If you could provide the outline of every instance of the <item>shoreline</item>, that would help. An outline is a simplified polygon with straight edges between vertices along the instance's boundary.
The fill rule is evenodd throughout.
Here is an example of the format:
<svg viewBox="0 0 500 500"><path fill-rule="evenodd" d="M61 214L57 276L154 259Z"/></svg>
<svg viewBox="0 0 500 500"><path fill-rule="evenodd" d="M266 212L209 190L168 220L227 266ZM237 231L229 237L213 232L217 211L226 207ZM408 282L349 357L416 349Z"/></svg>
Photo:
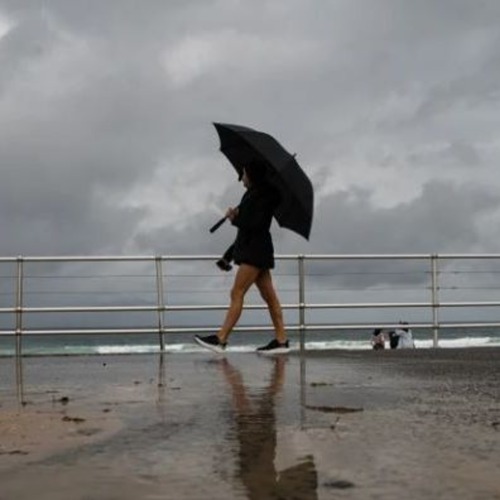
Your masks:
<svg viewBox="0 0 500 500"><path fill-rule="evenodd" d="M15 354L0 354L0 359L20 359L39 358L96 357L104 357L117 356L121 357L136 356L174 356L178 355L183 356L199 355L204 353L203 349L190 351L160 351L160 350L148 352L105 352L101 353L97 352L79 353L23 353L20 357ZM434 352L453 352L457 353L462 351L471 352L477 351L490 350L500 354L500 345L478 345L480 346L442 347L421 347L413 349L391 349L387 348L383 350L377 351L375 355L385 356L389 353L394 356L408 357L409 356L425 356L425 353ZM352 353L356 353L359 355L366 355L375 351L370 347L364 348L335 348L305 349L305 357L327 357L333 354ZM225 354L228 355L248 355L255 354L253 350L244 351L237 349L232 351L230 347ZM289 354L291 356L300 356L300 349L292 349Z"/></svg>

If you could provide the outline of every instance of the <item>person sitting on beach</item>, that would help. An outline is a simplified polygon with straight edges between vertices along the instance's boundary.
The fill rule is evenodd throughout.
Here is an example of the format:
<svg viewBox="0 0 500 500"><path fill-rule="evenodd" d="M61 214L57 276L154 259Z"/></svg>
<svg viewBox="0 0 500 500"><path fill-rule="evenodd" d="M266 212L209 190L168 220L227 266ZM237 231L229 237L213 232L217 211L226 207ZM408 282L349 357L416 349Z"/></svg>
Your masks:
<svg viewBox="0 0 500 500"><path fill-rule="evenodd" d="M371 344L374 350L386 349L385 348L385 337L384 333L381 328L376 328L372 333Z"/></svg>
<svg viewBox="0 0 500 500"><path fill-rule="evenodd" d="M415 348L415 344L413 338L411 329L408 326L408 322L400 322L400 326L390 333L391 349L395 348L399 349L406 348Z"/></svg>

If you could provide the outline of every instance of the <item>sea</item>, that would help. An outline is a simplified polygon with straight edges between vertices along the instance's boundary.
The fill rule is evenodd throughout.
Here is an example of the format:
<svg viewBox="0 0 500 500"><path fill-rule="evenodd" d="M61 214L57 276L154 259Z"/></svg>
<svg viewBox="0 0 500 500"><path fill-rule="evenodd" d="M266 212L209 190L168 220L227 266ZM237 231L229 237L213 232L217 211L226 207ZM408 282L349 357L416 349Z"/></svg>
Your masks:
<svg viewBox="0 0 500 500"><path fill-rule="evenodd" d="M159 333L135 334L98 334L72 335L62 334L44 335L23 334L21 338L21 349L23 356L81 355L94 355L160 353ZM305 349L314 351L329 350L370 350L371 331L333 330L320 330L305 333ZM438 347L443 348L491 347L500 346L500 329L491 327L478 329L450 328L439 330ZM232 334L227 352L253 352L257 347L266 343L272 338L270 332L251 332L239 331ZM193 334L183 333L165 333L163 337L164 343L164 352L181 355L188 353L204 352L193 340ZM413 332L416 348L424 349L433 348L433 332L429 329L414 329ZM14 335L2 334L0 338L0 357L16 355L16 340ZM292 350L298 350L300 346L299 332L290 332L289 337Z"/></svg>

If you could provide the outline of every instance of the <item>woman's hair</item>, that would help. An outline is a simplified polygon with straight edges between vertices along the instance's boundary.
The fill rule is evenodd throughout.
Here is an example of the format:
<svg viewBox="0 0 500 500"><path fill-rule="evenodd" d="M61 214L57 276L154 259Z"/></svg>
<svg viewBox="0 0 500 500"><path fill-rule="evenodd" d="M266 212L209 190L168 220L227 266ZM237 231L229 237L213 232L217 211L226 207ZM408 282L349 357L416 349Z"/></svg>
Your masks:
<svg viewBox="0 0 500 500"><path fill-rule="evenodd" d="M264 182L266 177L266 166L264 163L260 162L254 160L245 166L244 169L251 183L255 185L260 184Z"/></svg>

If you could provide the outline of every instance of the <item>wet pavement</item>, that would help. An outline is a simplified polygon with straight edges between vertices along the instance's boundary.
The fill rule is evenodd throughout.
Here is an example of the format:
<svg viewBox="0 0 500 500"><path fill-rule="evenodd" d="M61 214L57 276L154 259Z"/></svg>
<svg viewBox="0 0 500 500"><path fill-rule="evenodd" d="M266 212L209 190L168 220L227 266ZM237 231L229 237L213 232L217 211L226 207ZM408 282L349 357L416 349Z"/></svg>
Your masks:
<svg viewBox="0 0 500 500"><path fill-rule="evenodd" d="M20 412L39 407L60 409L60 398L69 398L63 411L73 419L85 412L84 426L93 427L92 415L109 414L123 422L114 434L34 460L27 455L9 463L9 456L0 456L0 500L48 499L53 500L203 499L430 498L500 498L498 464L494 458L500 433L494 427L500 406L482 393L477 400L490 417L472 428L458 417L451 429L446 420L447 412L434 399L430 407L424 395L432 395L433 381L423 393L416 377L402 376L395 382L390 374L393 364L380 365L379 359L368 353L358 357L335 355L302 359L297 356L266 358L251 354L236 354L225 357L198 354L189 355L25 358L17 368L13 359L0 359L2 408L15 404ZM458 392L449 391L446 404L465 414L468 404ZM468 428L470 436L459 433Z"/></svg>

